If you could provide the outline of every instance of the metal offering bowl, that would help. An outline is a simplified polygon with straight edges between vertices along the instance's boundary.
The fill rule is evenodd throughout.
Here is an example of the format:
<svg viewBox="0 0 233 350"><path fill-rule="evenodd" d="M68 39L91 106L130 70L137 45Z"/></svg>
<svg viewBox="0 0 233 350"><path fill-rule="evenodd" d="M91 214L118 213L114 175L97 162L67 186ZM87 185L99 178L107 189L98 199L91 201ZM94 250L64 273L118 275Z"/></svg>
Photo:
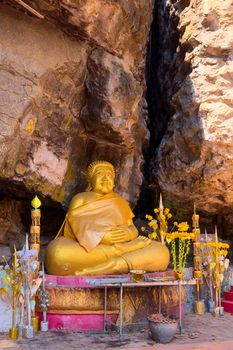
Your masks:
<svg viewBox="0 0 233 350"><path fill-rule="evenodd" d="M145 270L130 270L130 273L133 278L135 281L136 282L140 282L143 278L146 272Z"/></svg>

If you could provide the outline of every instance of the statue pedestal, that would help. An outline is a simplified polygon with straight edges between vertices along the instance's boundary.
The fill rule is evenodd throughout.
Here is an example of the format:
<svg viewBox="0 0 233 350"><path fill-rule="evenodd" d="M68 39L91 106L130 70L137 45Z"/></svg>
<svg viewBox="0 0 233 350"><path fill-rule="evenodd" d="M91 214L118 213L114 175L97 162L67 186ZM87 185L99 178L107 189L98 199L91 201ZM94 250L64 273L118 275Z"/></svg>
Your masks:
<svg viewBox="0 0 233 350"><path fill-rule="evenodd" d="M58 276L46 275L46 288L49 294L49 306L47 314L47 318L49 325L49 329L65 329L88 330L103 330L104 324L104 288L98 286L99 281L104 279L108 283L114 280L126 282L133 279L128 273L127 275L109 275L87 276L77 277L79 276ZM141 288L129 288L125 287L123 298L123 320L124 324L128 324L144 320L148 314L158 312L159 288L155 287ZM176 288L164 287L160 291L160 296L162 299L162 312L178 315L178 297ZM119 313L119 287L108 289L107 300L107 325L111 326L112 323L116 323ZM173 271L167 271L165 272L156 272L146 274L145 278L172 279L174 275ZM42 314L38 309L38 313L42 320Z"/></svg>
<svg viewBox="0 0 233 350"><path fill-rule="evenodd" d="M104 318L103 313L98 315L99 314L54 314L48 313L47 318L49 329L57 330L61 329L80 330L91 330L96 331L103 330L104 324ZM114 322L115 324L118 317L118 314L107 314L107 324L110 325ZM37 313L42 321L42 315L39 311L38 313Z"/></svg>

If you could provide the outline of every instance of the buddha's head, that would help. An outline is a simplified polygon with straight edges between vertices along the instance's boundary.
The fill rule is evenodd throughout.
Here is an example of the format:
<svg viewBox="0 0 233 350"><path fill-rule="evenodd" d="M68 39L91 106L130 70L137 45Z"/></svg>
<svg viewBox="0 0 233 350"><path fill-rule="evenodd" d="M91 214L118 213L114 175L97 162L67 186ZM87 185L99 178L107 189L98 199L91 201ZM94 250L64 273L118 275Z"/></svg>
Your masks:
<svg viewBox="0 0 233 350"><path fill-rule="evenodd" d="M88 167L86 174L86 176L88 183L87 191L92 191L102 195L112 192L114 185L115 172L114 168L112 164L106 161L96 161L91 163Z"/></svg>

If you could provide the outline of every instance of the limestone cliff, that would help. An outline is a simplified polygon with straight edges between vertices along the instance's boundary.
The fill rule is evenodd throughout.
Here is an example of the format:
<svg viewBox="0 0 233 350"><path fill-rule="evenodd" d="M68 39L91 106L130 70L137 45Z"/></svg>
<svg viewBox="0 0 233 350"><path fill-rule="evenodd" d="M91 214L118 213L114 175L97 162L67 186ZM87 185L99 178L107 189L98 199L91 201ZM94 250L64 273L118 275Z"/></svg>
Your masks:
<svg viewBox="0 0 233 350"><path fill-rule="evenodd" d="M165 115L169 121L165 134L157 150L153 162L153 183L157 183L167 199L180 202L183 207L196 201L199 210L212 215L232 212L233 208L233 85L233 21L233 4L231 0L224 1L206 0L192 0L190 1L161 1L159 6L161 47L164 47L158 66L159 81L166 105Z"/></svg>

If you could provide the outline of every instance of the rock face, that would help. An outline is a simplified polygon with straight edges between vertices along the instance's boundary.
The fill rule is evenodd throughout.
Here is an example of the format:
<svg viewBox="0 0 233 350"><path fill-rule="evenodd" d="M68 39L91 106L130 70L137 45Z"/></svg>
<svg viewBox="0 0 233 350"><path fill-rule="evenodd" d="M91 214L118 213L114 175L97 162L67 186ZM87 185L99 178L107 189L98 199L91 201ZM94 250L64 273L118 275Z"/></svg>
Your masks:
<svg viewBox="0 0 233 350"><path fill-rule="evenodd" d="M142 179L143 149L148 145L147 110L145 99L145 54L152 19L154 0L108 0L59 0L55 1L45 0L30 1L30 5L43 15L45 19L39 19L12 0L3 0L0 5L0 188L1 198L8 197L22 199L32 198L36 191L49 204L62 204L65 208L74 193L85 190L85 169L92 160L103 159L113 162L117 170L116 190L134 205L138 200ZM232 0L219 1L215 0L158 0L156 4L157 12L155 36L158 44L155 49L152 41L148 54L155 53L149 64L154 67L154 85L148 87L153 107L152 159L148 172L152 175L147 189L160 188L165 198L171 201L182 203L188 210L195 199L198 209L210 215L219 215L218 220L228 230L233 204L233 116L232 105L233 77ZM8 233L3 230L2 236L7 237Z"/></svg>
<svg viewBox="0 0 233 350"><path fill-rule="evenodd" d="M146 45L152 17L153 1L137 0L131 3L122 0L114 1L43 1L30 1L30 5L45 16L43 20L27 14L19 5L14 8L8 6L11 2L0 5L0 32L1 36L0 53L0 192L24 198L36 192L54 202L66 205L74 193L85 189L85 179L84 172L89 162L99 159L111 161L117 168L117 190L132 203L136 203L142 181L142 150L148 140L146 121L144 93L145 88L144 73Z"/></svg>
<svg viewBox="0 0 233 350"><path fill-rule="evenodd" d="M17 248L21 248L24 244L25 238L23 234L24 228L21 219L21 215L20 215L23 211L22 203L19 201L4 200L0 200L0 254L6 256L6 247L2 246L2 244L8 244L13 252L14 248L14 244Z"/></svg>
<svg viewBox="0 0 233 350"><path fill-rule="evenodd" d="M192 0L188 2L162 2L160 8L160 15L163 20L160 29L164 39L163 45L165 45L168 35L166 22L166 15L170 12L170 20L177 21L179 40L173 42L173 46L163 52L163 58L159 66L162 89L167 89L167 97L169 120L167 130L158 149L154 162L153 175L167 199L177 201L191 203L195 200L199 209L209 214L219 214L232 212L233 206L233 85L233 25L232 21L233 11L232 0L220 1L213 0L201 1ZM169 56L174 58L170 62L170 67L166 70Z"/></svg>

